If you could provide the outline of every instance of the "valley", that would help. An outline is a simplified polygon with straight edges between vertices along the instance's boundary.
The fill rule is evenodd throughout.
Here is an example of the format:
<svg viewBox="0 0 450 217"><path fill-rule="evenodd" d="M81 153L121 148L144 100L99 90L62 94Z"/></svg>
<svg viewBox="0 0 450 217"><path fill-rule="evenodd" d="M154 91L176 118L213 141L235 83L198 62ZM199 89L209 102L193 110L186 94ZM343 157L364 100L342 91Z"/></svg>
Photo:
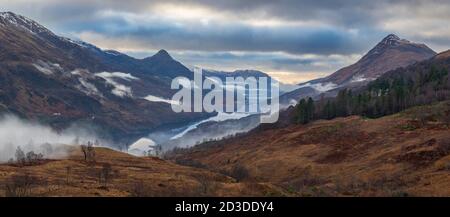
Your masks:
<svg viewBox="0 0 450 217"><path fill-rule="evenodd" d="M376 119L369 119L356 116L318 121L305 125L290 124L284 127L273 126L259 127L249 133L220 141L204 143L189 149L176 149L166 155L167 159L181 164L194 166L228 174L233 174L244 182L270 182L298 196L446 196L450 195L449 189L450 141L448 115L450 111L450 102L447 101L430 106L416 107L401 113ZM423 124L418 117L425 119Z"/></svg>
<svg viewBox="0 0 450 217"><path fill-rule="evenodd" d="M164 160L154 157L137 157L107 148L95 148L95 159L85 160L79 146L70 146L62 147L70 154L62 159L43 160L30 165L23 165L16 163L4 163L0 165L0 195L7 196L187 196L383 196L449 196L450 146L449 122L447 116L450 111L450 102L446 101L429 106L416 107L397 114L376 119L370 119L354 116L329 120L320 120L307 125L288 124L283 126L278 125L260 126L249 133L218 141L207 142L187 149L177 149L165 154Z"/></svg>
<svg viewBox="0 0 450 217"><path fill-rule="evenodd" d="M280 83L268 73L253 69L222 70L204 69L197 78L198 67L181 63L164 49L158 49L154 55L139 58L114 50L101 48L89 43L60 36L33 20L12 12L0 12L0 196L13 197L240 197L369 197L450 196L450 50L436 52L425 44L406 40L392 33L379 38L377 43L355 61L331 73L326 76L301 83ZM262 123L260 118L267 114L263 112L234 111L235 91L243 82L243 92L237 92L235 96L254 106L260 99L276 103L278 120L274 123ZM347 54L326 53L321 57L314 54L297 55L276 50L270 54L297 59L284 60L270 59L283 65L296 64L320 67L325 63L314 63L314 58L345 59ZM275 82L269 86L233 80L246 78L267 79ZM246 53L230 50L228 54L214 54L220 59L248 57ZM215 106L222 108L232 103L233 112L217 109L212 112L203 112L203 106L212 107L213 101ZM198 112L176 112L173 107L184 105L184 100L189 100L186 110L197 107ZM185 85L174 83L172 79L184 77ZM186 55L183 51L174 49L174 57ZM186 85L187 94L174 99L173 95L183 92ZM197 99L202 105L190 105L190 99ZM231 102L221 99L229 94L233 96ZM204 102L203 95L209 96L209 104ZM224 83L230 77L233 83ZM201 56L203 51L192 56ZM263 57L256 55L251 60ZM251 52L265 52L257 49Z"/></svg>

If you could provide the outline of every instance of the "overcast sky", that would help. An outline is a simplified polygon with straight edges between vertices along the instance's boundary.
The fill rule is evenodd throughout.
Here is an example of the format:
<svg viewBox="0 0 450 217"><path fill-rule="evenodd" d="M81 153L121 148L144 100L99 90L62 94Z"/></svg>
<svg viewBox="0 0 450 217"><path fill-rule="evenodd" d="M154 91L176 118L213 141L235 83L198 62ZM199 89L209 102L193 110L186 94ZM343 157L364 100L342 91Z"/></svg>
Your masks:
<svg viewBox="0 0 450 217"><path fill-rule="evenodd" d="M406 39L426 44L437 52L445 51L450 48L450 0L425 1L419 0L382 0L372 1L350 0L187 0L180 1L166 0L143 1L139 0L13 0L0 0L0 10L14 12L32 18L58 34L86 41L104 49L114 49L139 58L153 55L158 49L166 49L178 60L189 66L197 66L219 70L250 69L262 70L288 83L300 82L327 75L342 67L353 63L390 32Z"/></svg>

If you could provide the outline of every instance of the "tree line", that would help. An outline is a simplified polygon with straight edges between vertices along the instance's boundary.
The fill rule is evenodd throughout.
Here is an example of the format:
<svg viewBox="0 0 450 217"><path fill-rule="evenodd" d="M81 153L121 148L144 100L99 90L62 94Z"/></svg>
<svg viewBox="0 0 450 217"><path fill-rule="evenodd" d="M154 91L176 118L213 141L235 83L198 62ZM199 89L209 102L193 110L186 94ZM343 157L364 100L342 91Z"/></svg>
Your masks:
<svg viewBox="0 0 450 217"><path fill-rule="evenodd" d="M314 101L311 97L305 99L301 99L295 107L295 122L301 124L305 124L318 119L332 119L338 117L344 117L352 115L359 115L371 118L376 118L396 113L411 107L450 99L450 77L446 66L442 66L418 64L417 66L404 69L394 70L387 74L368 84L366 88L358 91L354 91L347 89L340 90L336 97L327 99L322 95L319 100Z"/></svg>

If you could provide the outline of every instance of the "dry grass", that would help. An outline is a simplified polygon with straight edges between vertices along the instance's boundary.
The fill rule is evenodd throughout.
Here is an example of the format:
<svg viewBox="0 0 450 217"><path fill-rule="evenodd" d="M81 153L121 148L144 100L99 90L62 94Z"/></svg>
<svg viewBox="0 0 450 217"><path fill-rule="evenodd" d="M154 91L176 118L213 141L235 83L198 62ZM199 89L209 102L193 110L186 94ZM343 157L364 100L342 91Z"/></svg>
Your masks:
<svg viewBox="0 0 450 217"><path fill-rule="evenodd" d="M67 159L46 161L41 164L32 166L0 165L0 195L7 196L111 196L217 196L236 196L240 195L263 196L272 191L283 196L281 189L265 184L255 184L265 187L261 189L257 188L251 189L245 188L244 184L238 183L231 177L201 169L179 165L156 158L147 157L141 158L104 148L96 148L95 162L86 162L80 147L68 147L71 156ZM12 187L18 192L14 195L10 193ZM26 183L22 182L26 173Z"/></svg>
<svg viewBox="0 0 450 217"><path fill-rule="evenodd" d="M95 148L95 161L86 161L80 147L68 147L69 158L60 160L43 160L33 165L0 165L0 195L7 196L450 196L450 131L446 119L450 109L449 102L444 102L437 105L411 109L400 114L372 120L354 116L327 121L317 121L306 126L292 125L281 128L266 129L223 141L210 143L168 155L170 161L147 157L140 158L105 148ZM423 123L417 124L416 116L427 110ZM189 166L184 166L172 162L184 163Z"/></svg>
<svg viewBox="0 0 450 217"><path fill-rule="evenodd" d="M445 119L450 107L448 101L439 104L422 108L414 108L403 113L378 119L364 119L356 116L326 121L319 121L305 126L295 125L280 129L271 129L253 133L213 144L203 145L173 155L168 158L180 161L194 161L212 170L229 172L237 165L245 167L248 171L248 179L277 185L291 193L301 196L450 196L450 131ZM404 128L414 122L418 112L422 112L427 111L427 123Z"/></svg>

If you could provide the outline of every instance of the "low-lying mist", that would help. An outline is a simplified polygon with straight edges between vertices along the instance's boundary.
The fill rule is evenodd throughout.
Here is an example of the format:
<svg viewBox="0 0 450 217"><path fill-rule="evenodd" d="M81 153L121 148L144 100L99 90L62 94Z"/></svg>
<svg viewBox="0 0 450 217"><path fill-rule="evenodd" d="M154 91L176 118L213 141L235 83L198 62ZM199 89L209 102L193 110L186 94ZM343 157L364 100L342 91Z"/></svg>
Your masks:
<svg viewBox="0 0 450 217"><path fill-rule="evenodd" d="M241 133L247 132L257 127L260 123L260 115L251 115L238 119L232 119L221 121L217 121L206 122L201 124L197 126L193 129L188 132L177 138L172 139L162 143L162 147L163 151L169 151L174 148L178 147L185 148L189 147L205 142L213 140L220 140Z"/></svg>
<svg viewBox="0 0 450 217"><path fill-rule="evenodd" d="M50 127L34 122L24 120L12 115L2 115L0 118L0 162L5 162L14 158L18 145L26 153L31 151L42 154L46 158L61 158L67 155L66 146L69 145L83 144L89 142L99 141L95 135L87 130L74 126L60 132L57 132Z"/></svg>

